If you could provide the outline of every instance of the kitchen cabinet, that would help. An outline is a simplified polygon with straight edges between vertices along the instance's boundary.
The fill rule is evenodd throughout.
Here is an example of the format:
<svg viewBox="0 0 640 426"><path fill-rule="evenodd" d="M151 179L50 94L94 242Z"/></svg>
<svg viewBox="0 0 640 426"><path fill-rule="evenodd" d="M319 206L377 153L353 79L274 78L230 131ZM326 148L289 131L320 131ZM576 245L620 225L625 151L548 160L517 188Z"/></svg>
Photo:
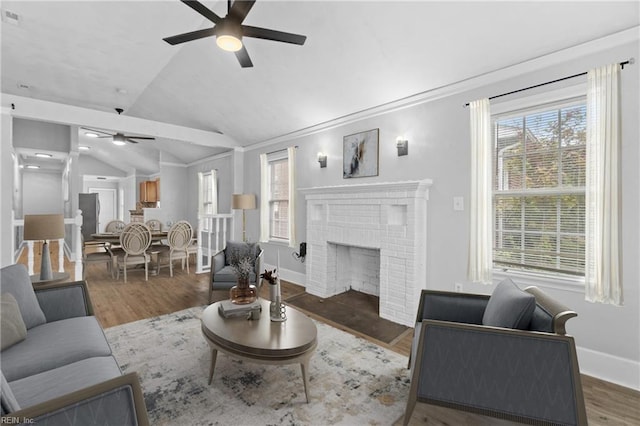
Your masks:
<svg viewBox="0 0 640 426"><path fill-rule="evenodd" d="M154 181L146 181L140 182L140 201L146 203L154 203L160 201L159 179Z"/></svg>

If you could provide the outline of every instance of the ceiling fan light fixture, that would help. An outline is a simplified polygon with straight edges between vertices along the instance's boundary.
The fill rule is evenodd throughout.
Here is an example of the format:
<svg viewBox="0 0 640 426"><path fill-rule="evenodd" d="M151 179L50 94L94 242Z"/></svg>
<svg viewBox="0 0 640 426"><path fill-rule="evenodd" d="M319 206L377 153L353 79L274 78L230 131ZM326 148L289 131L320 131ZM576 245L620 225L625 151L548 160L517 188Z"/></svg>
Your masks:
<svg viewBox="0 0 640 426"><path fill-rule="evenodd" d="M239 25L234 25L234 22L228 21L224 21L215 26L216 43L220 48L226 51L235 52L243 48L242 35Z"/></svg>
<svg viewBox="0 0 640 426"><path fill-rule="evenodd" d="M233 52L239 51L243 46L242 41L238 38L233 35L226 34L216 36L216 44L222 49L226 51Z"/></svg>
<svg viewBox="0 0 640 426"><path fill-rule="evenodd" d="M120 134L117 134L113 136L113 144L120 146L127 144L124 136Z"/></svg>

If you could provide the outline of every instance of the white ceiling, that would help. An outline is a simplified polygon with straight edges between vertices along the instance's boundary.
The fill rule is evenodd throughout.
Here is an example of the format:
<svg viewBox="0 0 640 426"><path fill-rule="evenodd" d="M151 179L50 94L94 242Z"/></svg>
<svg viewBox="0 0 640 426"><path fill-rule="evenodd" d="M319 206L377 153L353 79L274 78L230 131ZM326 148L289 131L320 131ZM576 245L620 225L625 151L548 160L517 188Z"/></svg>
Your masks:
<svg viewBox="0 0 640 426"><path fill-rule="evenodd" d="M162 38L211 26L207 20L179 1L43 1L1 1L3 15L8 11L19 14L19 26L2 22L2 92L109 112L118 107L125 109L124 115L222 133L247 146L369 108L509 66L639 25L639 2L517 2L281 1L257 0L244 24L307 35L307 43L301 46L256 39L243 40L255 67L242 69L233 54L219 50L212 37L170 47ZM90 154L113 165L120 162L123 170L131 166L138 168L143 156L158 161L160 150L172 161L188 163L223 150L159 138L156 142L127 145L128 161L110 144L97 145ZM220 16L226 15L226 1L202 1Z"/></svg>

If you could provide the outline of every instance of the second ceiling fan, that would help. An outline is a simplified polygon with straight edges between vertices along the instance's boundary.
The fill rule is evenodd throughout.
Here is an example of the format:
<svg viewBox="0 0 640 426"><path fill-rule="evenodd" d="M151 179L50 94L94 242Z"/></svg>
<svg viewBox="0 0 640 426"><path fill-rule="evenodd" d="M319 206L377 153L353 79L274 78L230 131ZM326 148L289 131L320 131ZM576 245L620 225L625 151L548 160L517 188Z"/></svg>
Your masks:
<svg viewBox="0 0 640 426"><path fill-rule="evenodd" d="M244 25L242 23L254 4L255 0L246 1L242 0L228 1L227 7L228 13L223 19L198 1L194 0L180 0L185 4L215 24L213 27L194 31L162 39L172 45L178 44L211 36L216 36L216 44L224 50L235 52L236 57L243 68L252 67L252 62L246 49L242 42L243 37L257 38L300 45L305 44L306 36L278 31L269 29Z"/></svg>
<svg viewBox="0 0 640 426"><path fill-rule="evenodd" d="M133 143L135 144L139 142L133 139L148 140L155 140L155 137L149 137L130 135L126 135L120 132L113 134L100 130L92 129L83 127L84 130L87 130L94 135L85 134L90 137L101 138L107 138L112 137L112 142L116 145L123 145L127 142ZM114 108L118 115L121 115L124 110L121 108ZM99 133L104 135L106 136L100 136Z"/></svg>

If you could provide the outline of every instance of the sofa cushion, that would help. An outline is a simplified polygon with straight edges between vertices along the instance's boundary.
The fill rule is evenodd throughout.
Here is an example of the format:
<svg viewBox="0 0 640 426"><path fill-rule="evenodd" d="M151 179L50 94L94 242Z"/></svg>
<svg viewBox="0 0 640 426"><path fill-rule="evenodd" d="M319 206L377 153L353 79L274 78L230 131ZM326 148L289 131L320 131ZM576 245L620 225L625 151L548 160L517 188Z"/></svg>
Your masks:
<svg viewBox="0 0 640 426"><path fill-rule="evenodd" d="M13 264L0 269L0 281L2 284L2 292L9 292L16 300L24 322L27 329L46 323L46 318L38 302L26 267L22 264Z"/></svg>
<svg viewBox="0 0 640 426"><path fill-rule="evenodd" d="M11 382L9 384L18 403L24 408L94 385L107 380L120 376L121 372L114 358L110 356L89 358Z"/></svg>
<svg viewBox="0 0 640 426"><path fill-rule="evenodd" d="M483 325L507 328L523 329L527 329L530 323L533 312L536 306L535 296L522 290L510 279L507 278L498 284L488 301L483 318Z"/></svg>
<svg viewBox="0 0 640 426"><path fill-rule="evenodd" d="M0 334L1 342L1 351L25 339L27 331L16 300L10 293L2 293L0 296L0 323L1 327Z"/></svg>
<svg viewBox="0 0 640 426"><path fill-rule="evenodd" d="M9 348L2 352L2 371L9 382L79 361L91 357L111 355L111 351L104 334L95 317L77 317L49 323L30 329L25 340Z"/></svg>
<svg viewBox="0 0 640 426"><path fill-rule="evenodd" d="M1 393L0 402L2 415L5 415L20 409L20 406L15 397L12 390L7 381L3 373L1 376L0 389Z"/></svg>

